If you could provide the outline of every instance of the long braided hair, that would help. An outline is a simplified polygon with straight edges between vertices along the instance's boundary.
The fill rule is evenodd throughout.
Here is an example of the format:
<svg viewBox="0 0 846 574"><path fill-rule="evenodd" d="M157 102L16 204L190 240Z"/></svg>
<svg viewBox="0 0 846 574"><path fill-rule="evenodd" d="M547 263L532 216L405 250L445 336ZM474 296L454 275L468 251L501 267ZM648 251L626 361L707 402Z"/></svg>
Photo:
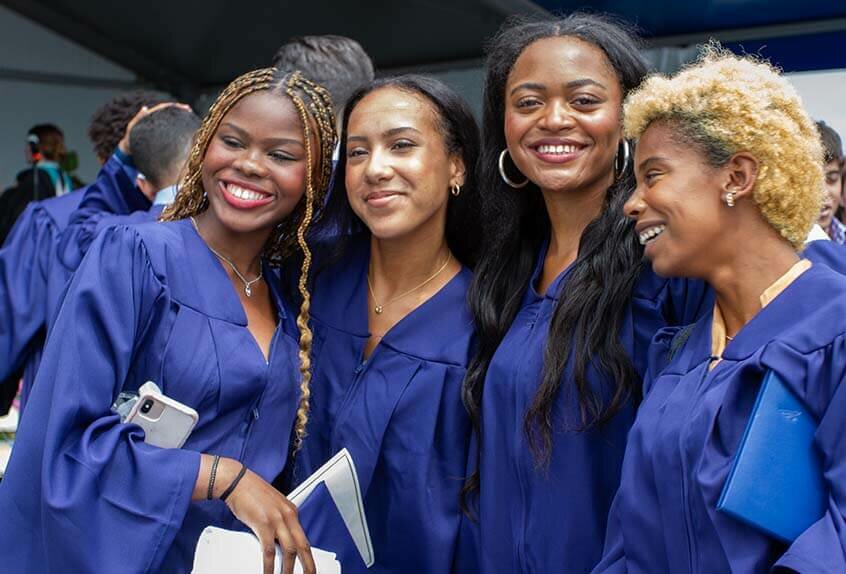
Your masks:
<svg viewBox="0 0 846 574"><path fill-rule="evenodd" d="M181 220L202 213L210 206L202 182L202 164L210 143L225 115L244 97L260 91L282 94L290 98L298 113L303 127L307 165L305 194L290 215L276 226L264 246L262 255L270 265L279 267L290 256L301 250L302 258L298 285L301 301L297 324L300 333L299 344L300 395L294 430L294 451L299 450L306 435L310 396L312 331L309 326L310 295L307 286L312 257L306 238L309 226L320 218L328 189L332 167L332 155L336 140L335 119L331 98L324 88L304 77L300 72L284 73L274 68L265 68L246 73L229 84L215 101L196 134L179 192L174 202L162 214L161 221ZM316 139L318 156L314 158L311 143L313 135Z"/></svg>

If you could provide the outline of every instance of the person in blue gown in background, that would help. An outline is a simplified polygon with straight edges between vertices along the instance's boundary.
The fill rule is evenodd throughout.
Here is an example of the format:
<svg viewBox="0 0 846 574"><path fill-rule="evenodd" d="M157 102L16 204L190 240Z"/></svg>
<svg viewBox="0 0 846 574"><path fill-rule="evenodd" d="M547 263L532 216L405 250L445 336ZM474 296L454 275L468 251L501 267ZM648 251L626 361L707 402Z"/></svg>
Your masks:
<svg viewBox="0 0 846 574"><path fill-rule="evenodd" d="M161 101L161 97L153 92L136 91L119 95L99 108L92 117L88 132L98 159L103 166L94 183L79 190L57 197L30 203L15 225L0 252L0 377L3 396L11 399L17 391L19 379L23 379L21 390L21 410L23 410L35 377L48 327L55 314L71 272L62 263L58 253L61 237L86 190L95 185L132 186L136 174L132 165L113 154L129 121L143 105Z"/></svg>
<svg viewBox="0 0 846 574"><path fill-rule="evenodd" d="M669 573L700 572L846 572L844 415L846 404L846 277L797 255L821 209L822 153L819 136L794 88L768 64L710 46L696 63L671 78L653 77L627 99L625 110L626 135L638 140L635 158L637 189L625 206L656 273L704 279L716 293L715 309L688 328L663 331L656 336L642 404L629 437L621 483L611 511L605 553L595 572ZM765 374L777 374L819 424L814 437L829 494L825 514L789 544L716 509Z"/></svg>
<svg viewBox="0 0 846 574"><path fill-rule="evenodd" d="M649 342L659 327L689 323L707 310L710 300L702 283L659 279L643 261L642 250L621 209L633 187L628 144L622 137L621 112L624 95L639 84L646 70L635 39L625 28L603 17L577 14L555 21L510 21L491 42L488 53L480 177L483 193L485 240L469 296L478 331L479 352L470 365L465 382L465 401L479 435L464 498L478 519L464 524L461 547L464 562L483 572L588 572L601 557L608 509L617 488L627 432L634 418Z"/></svg>
<svg viewBox="0 0 846 574"><path fill-rule="evenodd" d="M75 270L98 234L110 226L134 224L157 220L165 208L173 202L177 192L178 182L187 161L193 138L200 124L200 119L187 105L170 102L163 102L151 107L145 106L130 120L114 154L125 165L129 165L137 172L134 180L128 181L126 176L110 179L102 177L102 170L95 182L86 189L77 209L71 215L70 220L59 241L59 256L65 268Z"/></svg>
<svg viewBox="0 0 846 574"><path fill-rule="evenodd" d="M358 474L375 557L371 572L448 572L452 567L461 516L459 494L463 484L470 434L469 420L463 408L460 393L473 338L473 325L465 299L479 243L479 191L474 177L480 137L470 109L462 99L440 81L420 76L379 79L354 94L345 108L337 176L327 209L341 233L316 254L316 274L311 306L314 335L314 366L309 433L297 458L294 482L302 481L342 448L350 450ZM323 531L306 527L311 543L338 552L344 573L366 571L359 557L324 542Z"/></svg>
<svg viewBox="0 0 846 574"><path fill-rule="evenodd" d="M74 275L45 348L28 413L22 421L6 476L0 486L0 551L5 569L16 572L189 572L198 536L206 525L253 529L264 549L264 573L271 574L276 541L285 549L285 572L291 572L296 555L311 574L315 566L292 505L268 483L285 465L291 433L301 438L307 418L310 339L307 290L299 316L300 332L296 338L279 327L289 314L271 265L279 265L298 249L305 253L301 271L304 282L310 260L305 235L327 191L335 133L331 101L325 90L296 74L266 68L240 76L221 93L199 130L179 196L160 222L110 228L97 237ZM199 421L182 449L164 449L147 445L139 426L123 423L109 407L121 391L132 391L148 380L155 381L166 395L197 410Z"/></svg>

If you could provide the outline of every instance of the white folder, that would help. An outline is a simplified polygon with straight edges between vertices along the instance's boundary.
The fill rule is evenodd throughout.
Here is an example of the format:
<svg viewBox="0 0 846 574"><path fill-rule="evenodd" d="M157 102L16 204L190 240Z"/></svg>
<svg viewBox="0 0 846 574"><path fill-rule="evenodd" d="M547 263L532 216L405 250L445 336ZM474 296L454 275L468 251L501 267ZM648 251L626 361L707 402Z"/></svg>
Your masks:
<svg viewBox="0 0 846 574"><path fill-rule="evenodd" d="M320 483L324 483L367 568L374 564L374 553L364 510L363 499L354 462L348 450L344 448L288 495L288 499L299 507ZM234 572L261 572L262 558L261 546L257 538L250 532L232 531L209 526L202 532L196 548L192 574L230 574ZM311 547L318 574L341 574L341 566L334 553ZM281 552L277 544L274 572L280 574L282 565ZM302 574L301 565L297 559L294 574Z"/></svg>
<svg viewBox="0 0 846 574"><path fill-rule="evenodd" d="M346 526L366 567L372 566L375 558L364 509L363 499L354 462L348 449L342 449L288 495L288 499L294 504L299 507L320 483L324 483Z"/></svg>
<svg viewBox="0 0 846 574"><path fill-rule="evenodd" d="M206 527L200 537L195 554L192 574L219 574L248 573L261 573L263 567L261 545L257 538L250 532L233 531L214 527ZM335 554L313 547L312 552L318 574L341 574L341 566ZM274 574L280 574L282 567L281 551L277 544L274 570ZM302 574L303 570L298 558L295 563L294 574Z"/></svg>

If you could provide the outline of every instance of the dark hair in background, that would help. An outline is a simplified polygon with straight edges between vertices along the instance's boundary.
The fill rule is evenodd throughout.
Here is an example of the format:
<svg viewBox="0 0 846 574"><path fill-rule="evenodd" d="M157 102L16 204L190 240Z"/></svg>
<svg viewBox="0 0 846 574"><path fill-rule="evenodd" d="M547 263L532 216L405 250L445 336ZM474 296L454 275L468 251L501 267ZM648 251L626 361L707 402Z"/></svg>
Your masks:
<svg viewBox="0 0 846 574"><path fill-rule="evenodd" d="M60 136L64 135L62 130L57 126L53 124L47 123L42 124L38 124L32 127L28 131L28 135L35 135L40 138L55 134Z"/></svg>
<svg viewBox="0 0 846 574"><path fill-rule="evenodd" d="M315 35L311 36L294 37L280 47L273 59L272 66L283 71L299 70L308 78L326 88L331 95L336 112L343 109L347 101L356 90L372 81L374 77L374 69L371 59L357 41L343 36L335 35Z"/></svg>
<svg viewBox="0 0 846 574"><path fill-rule="evenodd" d="M367 95L380 89L393 88L424 98L433 108L449 154L461 155L465 169L465 182L458 197L448 194L445 236L450 250L461 263L470 268L475 267L481 240L481 230L479 214L480 204L480 194L476 174L480 146L478 126L467 103L447 85L433 78L419 75L405 75L378 79L354 93L345 106L340 141L340 157L338 162L327 208L326 215L341 232L332 249L332 254L327 260L327 264L336 261L345 251L351 235L368 230L352 210L348 200L344 176L347 160L345 152L349 118L358 103Z"/></svg>
<svg viewBox="0 0 846 574"><path fill-rule="evenodd" d="M186 162L194 135L201 123L200 118L194 113L171 105L143 118L135 125L130 133L130 145L134 162L138 170L155 186L160 189L170 182L175 182L181 169Z"/></svg>
<svg viewBox="0 0 846 574"><path fill-rule="evenodd" d="M39 140L39 148L45 159L52 161L58 160L51 145L45 145L52 136L64 137L63 131L56 125L48 123L34 125L27 131L28 135L35 135Z"/></svg>
<svg viewBox="0 0 846 574"><path fill-rule="evenodd" d="M95 153L101 160L107 159L117 147L125 132L127 124L143 106L150 106L167 101L167 97L162 94L151 91L138 90L121 94L117 96L96 110L92 116L88 132L89 137L93 144Z"/></svg>
<svg viewBox="0 0 846 574"><path fill-rule="evenodd" d="M828 163L835 160L839 161L842 168L843 162L843 150L841 138L837 132L823 121L817 121L816 125L821 137L824 150L824 162Z"/></svg>
<svg viewBox="0 0 846 574"><path fill-rule="evenodd" d="M509 19L487 46L480 184L484 192L482 219L485 225L484 248L468 295L478 333L478 352L469 365L462 396L476 432L481 433L481 401L485 378L492 357L515 318L531 278L538 251L550 231L550 223L540 190L532 181L523 189L513 189L503 182L497 168L498 155L507 146L504 131L505 88L509 74L520 54L536 40L554 37L575 37L603 50L619 79L624 96L640 83L648 69L639 52L639 43L627 26L608 17L578 13L559 19L536 21L517 18ZM553 405L561 390L564 374L578 397L582 418L579 430L606 423L629 400L639 398L638 376L619 339L619 332L643 258L632 224L624 215L622 207L635 185L630 169L607 190L604 211L586 227L582 235L577 258L569 273L565 292L556 304L546 344L541 384L524 418L524 429L538 466L547 466L551 452L554 427ZM609 390L592 388L586 376L589 364L599 369L611 383ZM478 470L466 481L465 495L479 488Z"/></svg>

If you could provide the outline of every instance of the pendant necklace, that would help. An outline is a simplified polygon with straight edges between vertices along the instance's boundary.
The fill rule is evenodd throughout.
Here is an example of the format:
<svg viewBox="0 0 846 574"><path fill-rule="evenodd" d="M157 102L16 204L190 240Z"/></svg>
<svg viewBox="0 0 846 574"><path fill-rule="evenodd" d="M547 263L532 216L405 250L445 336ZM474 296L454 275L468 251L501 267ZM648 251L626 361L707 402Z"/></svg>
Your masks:
<svg viewBox="0 0 846 574"><path fill-rule="evenodd" d="M378 302L373 289L369 273L368 272L367 280L369 291L374 303L374 312L378 315L382 314L384 307L422 288L433 280L442 273L449 263L451 259L451 252L448 252L446 260L444 262L436 272L418 285L396 296L381 304Z"/></svg>
<svg viewBox="0 0 846 574"><path fill-rule="evenodd" d="M220 259L228 264L236 275L244 285L245 293L247 297L252 297L252 286L262 279L263 271L261 268L256 278L248 280L240 273L232 260L217 251L204 240L209 250ZM191 223L198 234L202 238L196 221L194 217L190 216Z"/></svg>

